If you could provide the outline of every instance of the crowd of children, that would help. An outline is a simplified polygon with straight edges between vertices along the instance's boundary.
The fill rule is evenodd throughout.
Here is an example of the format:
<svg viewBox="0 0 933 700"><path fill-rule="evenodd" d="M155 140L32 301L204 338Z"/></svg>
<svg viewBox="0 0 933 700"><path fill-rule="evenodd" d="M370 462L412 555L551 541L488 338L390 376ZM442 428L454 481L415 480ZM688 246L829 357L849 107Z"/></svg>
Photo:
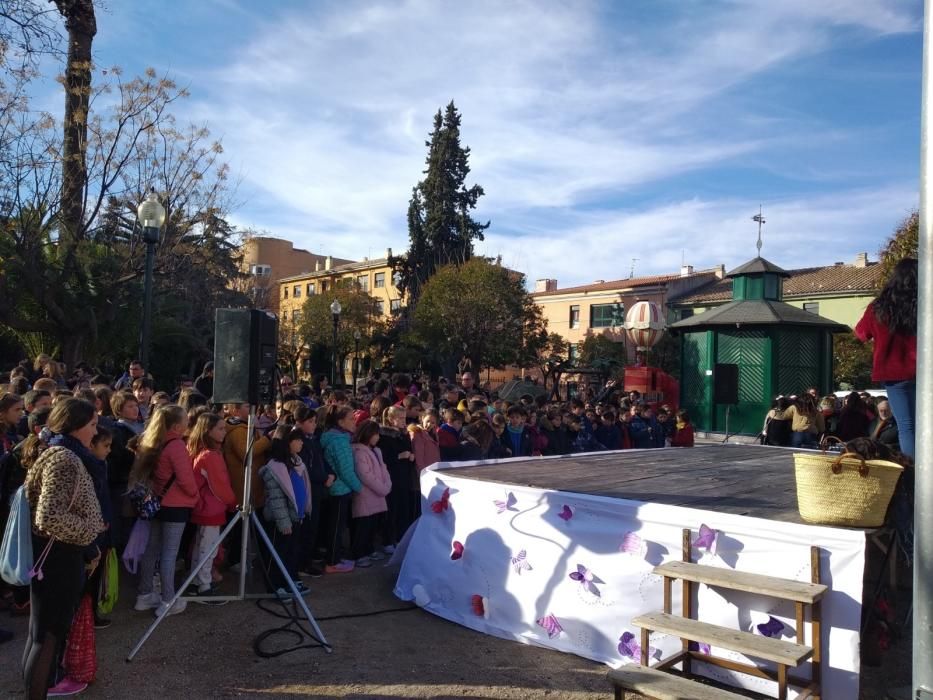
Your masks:
<svg viewBox="0 0 933 700"><path fill-rule="evenodd" d="M114 381L82 364L69 380L62 364L42 355L32 364L22 363L13 369L0 396L0 525L6 524L11 498L45 448L64 442L79 455L93 482L106 528L94 541L102 557L111 547L120 555L132 539L139 565L135 610L174 616L187 608L183 597L174 603L176 562L182 559L190 568L204 559L185 598L215 605L224 569L241 567L239 535L215 557L207 557L245 497L247 445L252 444L251 498L285 573L261 547L259 553L273 593L288 598L292 583L301 594L308 590L302 579L368 567L390 555L421 511L419 472L438 461L476 460L618 449L693 445L693 430L687 414L645 404L638 396L609 392L591 404L575 398L563 404L524 396L512 403L476 387L468 371L458 383L399 375L362 382L354 394L328 388L326 379L295 385L286 377L275 405L259 407L253 436L249 434L250 406L243 404L216 405L187 381L173 394L155 391L155 383L138 361L131 362L123 376ZM52 434L45 425L54 406L75 397L88 403L96 414L96 432L89 450L65 436ZM30 614L30 587L7 586L2 603L14 614ZM111 622L96 611L102 568L97 566L84 585L95 604L95 627L106 628ZM50 695L71 694L80 686L57 674L50 682ZM154 518L138 519L141 507L154 496L161 503ZM209 391L212 374L208 365L197 386ZM0 642L9 640L10 633L0 629Z"/></svg>

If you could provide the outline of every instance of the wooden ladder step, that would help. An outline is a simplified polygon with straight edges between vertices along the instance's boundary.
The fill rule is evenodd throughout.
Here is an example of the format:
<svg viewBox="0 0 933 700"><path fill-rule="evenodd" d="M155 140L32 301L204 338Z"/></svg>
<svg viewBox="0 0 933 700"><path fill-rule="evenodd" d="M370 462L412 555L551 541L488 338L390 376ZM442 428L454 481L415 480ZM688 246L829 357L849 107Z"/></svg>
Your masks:
<svg viewBox="0 0 933 700"><path fill-rule="evenodd" d="M615 685L658 700L748 700L748 698L713 686L699 683L683 677L635 664L629 664L608 672L608 679Z"/></svg>
<svg viewBox="0 0 933 700"><path fill-rule="evenodd" d="M809 604L819 601L827 591L827 585L804 582L685 562L673 561L654 567L655 574L728 589L749 592L780 599Z"/></svg>
<svg viewBox="0 0 933 700"><path fill-rule="evenodd" d="M727 649L760 659L795 667L812 655L812 647L728 628L661 612L650 612L632 619L632 624L638 627L671 635L692 641L703 642L713 646Z"/></svg>

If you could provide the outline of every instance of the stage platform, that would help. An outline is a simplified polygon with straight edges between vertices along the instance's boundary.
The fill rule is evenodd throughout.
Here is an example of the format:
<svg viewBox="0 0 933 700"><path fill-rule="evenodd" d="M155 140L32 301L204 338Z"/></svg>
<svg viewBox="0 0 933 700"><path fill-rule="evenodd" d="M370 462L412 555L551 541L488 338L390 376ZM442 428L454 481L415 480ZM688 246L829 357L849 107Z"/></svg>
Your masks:
<svg viewBox="0 0 933 700"><path fill-rule="evenodd" d="M695 447L611 452L493 463L457 469L457 476L556 491L563 491L701 509L787 522L802 523L797 507L792 449L728 444Z"/></svg>
<svg viewBox="0 0 933 700"><path fill-rule="evenodd" d="M663 584L652 569L663 562L681 560L682 529L707 532L707 547L695 547L695 562L802 581L810 581L810 545L820 546L820 575L831 589L823 605L824 663L824 698L858 698L859 639L866 531L802 524L797 511L792 450L748 445L714 445L468 463L439 463L421 473L422 515L408 534L395 593L442 617L487 634L564 651L615 666L633 662L632 646L624 641L639 631L630 622L640 614L663 609ZM701 621L753 632L771 617L781 622L786 639L796 637L794 607L758 596L700 586L696 601ZM694 667L715 680L776 696L776 683L697 662ZM663 635L651 635L652 659L680 650L680 640ZM710 654L741 662L748 659L730 651L712 648ZM680 609L679 586L674 586L674 609Z"/></svg>

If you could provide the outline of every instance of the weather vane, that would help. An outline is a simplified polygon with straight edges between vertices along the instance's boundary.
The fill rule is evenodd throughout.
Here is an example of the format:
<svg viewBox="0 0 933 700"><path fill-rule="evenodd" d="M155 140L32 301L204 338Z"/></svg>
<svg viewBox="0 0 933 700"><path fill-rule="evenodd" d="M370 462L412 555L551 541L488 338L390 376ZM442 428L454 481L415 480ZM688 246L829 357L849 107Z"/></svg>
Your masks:
<svg viewBox="0 0 933 700"><path fill-rule="evenodd" d="M762 245L762 237L761 239L762 225L766 222L762 214L761 205L760 205L758 214L752 217L752 220L758 223L758 237L756 246L757 246L758 254L759 258L760 256Z"/></svg>

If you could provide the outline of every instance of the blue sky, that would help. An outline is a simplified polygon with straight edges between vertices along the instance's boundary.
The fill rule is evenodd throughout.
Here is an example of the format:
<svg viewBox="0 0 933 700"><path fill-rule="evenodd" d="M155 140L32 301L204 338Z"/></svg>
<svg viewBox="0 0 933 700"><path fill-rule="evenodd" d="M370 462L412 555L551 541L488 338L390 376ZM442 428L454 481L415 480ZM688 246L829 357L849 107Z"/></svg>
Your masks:
<svg viewBox="0 0 933 700"><path fill-rule="evenodd" d="M762 204L766 218L764 256L787 268L852 260L859 251L874 255L894 226L917 204L922 3L918 0L611 0L600 2L445 0L262 2L250 0L136 0L110 3L98 12L97 64L123 66L129 74L150 65L188 86L192 95L175 113L207 126L222 139L232 169L241 179L233 222L287 238L314 252L355 259L405 249L407 200L424 167L425 141L435 110L454 98L463 116L462 141L472 148L472 179L487 191L475 216L493 223L478 249L535 278L556 277L561 286L628 277L634 257L636 275L676 272L683 258L695 267L736 266L755 254L756 227L751 218Z"/></svg>

